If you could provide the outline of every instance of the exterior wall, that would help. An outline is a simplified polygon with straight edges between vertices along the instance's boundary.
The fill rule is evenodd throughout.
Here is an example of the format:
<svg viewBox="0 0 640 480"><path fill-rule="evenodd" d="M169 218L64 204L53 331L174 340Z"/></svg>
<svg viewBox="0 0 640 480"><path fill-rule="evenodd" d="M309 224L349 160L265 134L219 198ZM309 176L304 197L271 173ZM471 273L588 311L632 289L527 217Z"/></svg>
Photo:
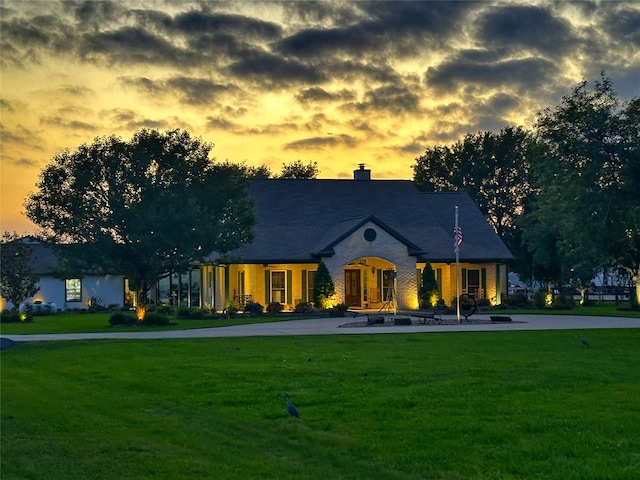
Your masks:
<svg viewBox="0 0 640 480"><path fill-rule="evenodd" d="M60 279L45 276L41 277L39 283L40 289L35 295L26 300L32 303L38 301L45 303L54 302L59 310L76 309L87 309L87 301L94 297L98 299L100 304L104 306L113 305L123 306L125 299L125 280L123 276L92 276L82 277L81 281L82 293L82 300L78 302L65 302L65 281ZM2 308L10 309L14 306L3 299L2 304Z"/></svg>
<svg viewBox="0 0 640 480"><path fill-rule="evenodd" d="M479 293L478 298L486 298L493 304L499 304L506 295L507 289L507 268L506 264L487 263L478 264L464 263L460 263L460 277L462 277L465 270L477 269L481 271L481 283L480 287L482 291ZM456 290L456 267L455 263L451 264L431 263L433 270L440 269L442 274L441 285L442 298L446 304L450 306L455 304ZM459 294L468 294L468 289L464 287L464 283L461 278L459 279ZM482 288L482 269L484 269L485 274L484 278L485 282L484 288ZM418 264L419 269L424 268L424 264Z"/></svg>
<svg viewBox="0 0 640 480"><path fill-rule="evenodd" d="M343 303L345 290L344 275L345 266L359 258L376 257L391 263L397 272L396 283L397 305L399 309L414 309L418 308L417 289L416 262L414 257L409 256L405 245L373 223L369 222L354 232L348 237L334 247L335 255L323 259L333 279L336 292L336 303ZM372 229L377 233L374 241L368 241L363 237L366 229Z"/></svg>

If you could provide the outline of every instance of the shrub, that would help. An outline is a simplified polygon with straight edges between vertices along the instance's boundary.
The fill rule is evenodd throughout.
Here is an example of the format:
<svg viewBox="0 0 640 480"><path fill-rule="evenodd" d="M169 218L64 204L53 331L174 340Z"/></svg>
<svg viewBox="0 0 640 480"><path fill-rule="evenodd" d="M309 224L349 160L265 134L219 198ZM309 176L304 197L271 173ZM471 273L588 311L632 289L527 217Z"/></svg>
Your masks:
<svg viewBox="0 0 640 480"><path fill-rule="evenodd" d="M185 307L183 306L178 308L176 315L177 317L187 319L205 319L205 313L202 309L193 307Z"/></svg>
<svg viewBox="0 0 640 480"><path fill-rule="evenodd" d="M248 302L244 307L244 312L246 312L250 314L250 316L254 317L255 316L259 316L263 314L264 308L260 303L256 302Z"/></svg>
<svg viewBox="0 0 640 480"><path fill-rule="evenodd" d="M560 294L554 298L551 306L553 309L566 310L572 309L574 305L574 300L569 296L564 294Z"/></svg>
<svg viewBox="0 0 640 480"><path fill-rule="evenodd" d="M267 308L267 312L271 315L275 315L281 313L284 307L283 306L280 302L272 302L268 304Z"/></svg>
<svg viewBox="0 0 640 480"><path fill-rule="evenodd" d="M29 322L33 322L33 317L29 309L22 313L16 312L12 312L5 310L0 316L0 323L12 323Z"/></svg>
<svg viewBox="0 0 640 480"><path fill-rule="evenodd" d="M527 295L524 293L516 293L506 297L503 301L507 306L512 307L524 307L528 306L529 302ZM544 303L544 296L543 301Z"/></svg>
<svg viewBox="0 0 640 480"><path fill-rule="evenodd" d="M479 298L481 299L477 299L477 306L480 307L487 307L491 306L489 299L483 298Z"/></svg>
<svg viewBox="0 0 640 480"><path fill-rule="evenodd" d="M110 316L109 321L110 325L113 326L136 325L137 319L134 315L123 312L115 312Z"/></svg>
<svg viewBox="0 0 640 480"><path fill-rule="evenodd" d="M140 325L159 326L165 326L170 324L170 317L157 313L147 313L144 318L142 322L139 322Z"/></svg>
<svg viewBox="0 0 640 480"><path fill-rule="evenodd" d="M546 302L545 300L546 294L543 290L539 290L534 294L533 301L534 307L537 309L544 309L546 306Z"/></svg>
<svg viewBox="0 0 640 480"><path fill-rule="evenodd" d="M325 263L321 260L319 263L314 279L313 294L313 300L315 305L321 308L325 307L324 302L329 298L335 294L335 287L327 267Z"/></svg>
<svg viewBox="0 0 640 480"><path fill-rule="evenodd" d="M295 306L294 313L302 314L311 313L313 312L313 307L311 303L307 302L301 302Z"/></svg>

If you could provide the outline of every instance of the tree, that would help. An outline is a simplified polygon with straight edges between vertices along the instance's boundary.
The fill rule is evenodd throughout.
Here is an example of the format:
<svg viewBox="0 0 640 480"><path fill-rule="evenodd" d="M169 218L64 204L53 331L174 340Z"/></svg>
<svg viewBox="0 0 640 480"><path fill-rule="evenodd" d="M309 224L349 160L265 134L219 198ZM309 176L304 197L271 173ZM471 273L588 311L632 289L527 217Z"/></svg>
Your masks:
<svg viewBox="0 0 640 480"><path fill-rule="evenodd" d="M313 300L316 307L324 308L327 300L335 294L335 287L327 267L325 263L321 260L320 261L314 278L313 293Z"/></svg>
<svg viewBox="0 0 640 480"><path fill-rule="evenodd" d="M145 306L147 293L164 273L174 271L182 271L212 252L225 253L250 241L252 237L251 228L255 221L252 204L246 193L246 180L237 176L231 168L216 164L209 160L211 145L178 130L164 132L142 129L127 142L116 136L95 138L94 143L81 145L74 153L67 150L58 153L42 171L37 184L38 191L30 195L25 204L27 216L38 225L57 243L67 244L61 252L68 268L126 275L132 289L137 290L138 305Z"/></svg>
<svg viewBox="0 0 640 480"><path fill-rule="evenodd" d="M421 307L431 307L435 306L434 298L439 299L439 288L434 271L430 263L427 262L422 272L421 279L421 283L419 287L419 301Z"/></svg>
<svg viewBox="0 0 640 480"><path fill-rule="evenodd" d="M585 79L554 109L548 108L538 115L537 128L539 139L546 145L546 154L537 158L532 167L540 179L541 191L533 215L549 217L559 230L560 240L559 245L561 256L575 262L578 255L581 262L598 266L616 264L631 274L636 283L635 301L640 301L640 153L640 99L636 98L621 106L610 80L603 73L591 91Z"/></svg>
<svg viewBox="0 0 640 480"><path fill-rule="evenodd" d="M277 178L286 179L316 179L319 173L317 162L310 162L305 166L300 159L296 161L288 164L282 164L281 175Z"/></svg>
<svg viewBox="0 0 640 480"><path fill-rule="evenodd" d="M417 158L413 167L416 186L423 191L432 192L454 190L466 191L475 202L499 236L504 238L507 231L514 228L514 219L523 213L527 201L536 191L536 187L529 172L529 167L532 157L536 155L538 147L531 133L520 127L506 127L498 133L486 132L466 135L463 140L457 142L451 146L435 146L426 150L424 155Z"/></svg>
<svg viewBox="0 0 640 480"><path fill-rule="evenodd" d="M30 259L32 251L27 239L21 238L15 233L3 232L0 253L1 258L0 267L0 292L1 296L13 304L13 310L17 309L20 304L26 299L36 294L39 289L39 276L33 273L30 264Z"/></svg>
<svg viewBox="0 0 640 480"><path fill-rule="evenodd" d="M236 164L227 160L218 164L216 168L223 169L228 169L230 174L234 174L239 177L250 178L271 178L271 172L268 166L262 165L255 167L249 166L244 163Z"/></svg>

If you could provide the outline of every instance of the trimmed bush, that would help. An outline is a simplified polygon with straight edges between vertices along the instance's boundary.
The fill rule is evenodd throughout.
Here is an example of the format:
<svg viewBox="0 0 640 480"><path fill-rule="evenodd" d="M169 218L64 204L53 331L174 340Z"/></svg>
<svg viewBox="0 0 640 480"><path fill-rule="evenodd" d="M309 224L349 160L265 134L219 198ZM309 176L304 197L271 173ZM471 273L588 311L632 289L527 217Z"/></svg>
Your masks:
<svg viewBox="0 0 640 480"><path fill-rule="evenodd" d="M134 315L123 312L115 312L109 317L109 322L111 326L128 326L137 324L137 319Z"/></svg>
<svg viewBox="0 0 640 480"><path fill-rule="evenodd" d="M308 302L302 302L298 304L295 307L294 313L302 314L311 313L313 312L313 306Z"/></svg>
<svg viewBox="0 0 640 480"><path fill-rule="evenodd" d="M249 313L251 317L260 316L263 314L264 308L260 303L256 302L248 302L244 307L244 312Z"/></svg>
<svg viewBox="0 0 640 480"><path fill-rule="evenodd" d="M170 324L170 317L161 314L155 313L147 313L144 318L142 322L139 322L140 325L159 326L165 326Z"/></svg>
<svg viewBox="0 0 640 480"><path fill-rule="evenodd" d="M282 312L284 307L281 303L277 302L270 302L267 307L267 311L270 315L274 315L278 314Z"/></svg>

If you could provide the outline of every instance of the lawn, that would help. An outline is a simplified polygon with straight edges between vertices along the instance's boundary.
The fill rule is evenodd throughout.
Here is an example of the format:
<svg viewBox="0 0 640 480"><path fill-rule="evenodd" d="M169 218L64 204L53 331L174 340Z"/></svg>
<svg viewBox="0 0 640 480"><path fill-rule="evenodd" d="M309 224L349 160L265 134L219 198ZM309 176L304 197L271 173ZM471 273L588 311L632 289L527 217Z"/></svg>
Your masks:
<svg viewBox="0 0 640 480"><path fill-rule="evenodd" d="M589 349L582 346L573 331L460 333L194 339L184 340L29 342L1 352L1 462L3 479L303 479L640 479L640 329L617 329L588 331ZM289 392L301 418L288 417L283 396Z"/></svg>
<svg viewBox="0 0 640 480"><path fill-rule="evenodd" d="M67 312L51 316L35 316L33 322L21 323L6 323L0 324L0 333L8 335L15 334L83 333L95 333L121 331L125 329L129 331L168 330L190 329L216 327L243 324L305 319L311 315L284 315L253 317L240 316L235 318L226 318L198 320L178 318L172 318L170 326L143 326L111 327L109 323L110 313L85 313ZM570 310L554 310L550 309L542 310L526 309L494 310L497 315L516 314L590 315L640 318L640 311L626 311L618 310L613 302L599 302L591 306L586 307L578 306ZM488 312L479 312L476 316L487 316Z"/></svg>
<svg viewBox="0 0 640 480"><path fill-rule="evenodd" d="M6 323L0 324L0 333L5 334L38 334L61 333L95 333L124 331L175 330L218 327L242 324L280 321L290 318L300 319L309 318L309 316L266 316L256 317L240 316L233 318L203 319L193 320L195 319L172 318L169 326L128 326L112 327L109 323L110 313L82 313L72 312L48 316L34 316L32 322L16 323Z"/></svg>

